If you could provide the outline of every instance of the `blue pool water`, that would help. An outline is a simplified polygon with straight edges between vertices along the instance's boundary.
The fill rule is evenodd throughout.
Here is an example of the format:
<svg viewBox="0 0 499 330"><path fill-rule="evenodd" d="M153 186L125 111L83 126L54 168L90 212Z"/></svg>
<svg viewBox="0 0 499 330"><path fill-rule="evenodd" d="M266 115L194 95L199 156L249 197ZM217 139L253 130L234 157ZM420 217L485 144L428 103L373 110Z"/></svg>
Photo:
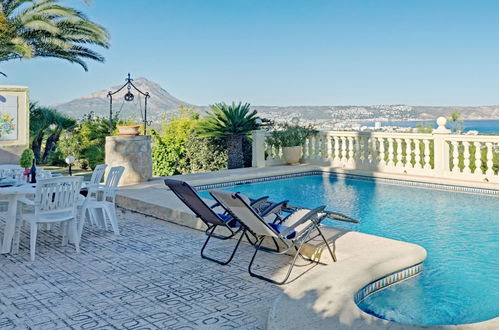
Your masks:
<svg viewBox="0 0 499 330"><path fill-rule="evenodd" d="M397 322L415 324L462 324L482 321L499 316L499 197L395 185L335 177L324 177L318 175L230 187L222 189L241 192L251 197L270 195L274 201L288 199L291 203L308 207L327 205L329 209L344 213L360 220L361 225L345 225L362 232L410 242L423 246L428 252L422 275L386 289L365 299L359 307L373 315ZM201 195L208 198L208 193L204 190Z"/></svg>

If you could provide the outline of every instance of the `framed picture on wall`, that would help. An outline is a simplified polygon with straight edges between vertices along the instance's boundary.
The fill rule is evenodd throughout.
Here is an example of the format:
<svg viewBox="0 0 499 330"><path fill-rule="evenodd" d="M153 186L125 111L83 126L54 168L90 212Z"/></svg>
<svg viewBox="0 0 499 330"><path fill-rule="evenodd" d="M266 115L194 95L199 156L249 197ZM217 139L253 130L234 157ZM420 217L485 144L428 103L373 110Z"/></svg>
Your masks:
<svg viewBox="0 0 499 330"><path fill-rule="evenodd" d="M12 95L2 95L0 92L0 140L5 140L9 141L18 139L18 96Z"/></svg>

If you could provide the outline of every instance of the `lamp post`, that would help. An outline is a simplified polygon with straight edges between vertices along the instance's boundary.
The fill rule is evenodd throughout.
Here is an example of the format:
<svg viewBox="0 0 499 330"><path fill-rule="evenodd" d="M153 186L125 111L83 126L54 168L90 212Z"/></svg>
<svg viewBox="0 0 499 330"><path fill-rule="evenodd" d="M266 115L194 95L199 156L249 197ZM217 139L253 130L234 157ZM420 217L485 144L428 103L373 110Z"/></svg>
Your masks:
<svg viewBox="0 0 499 330"><path fill-rule="evenodd" d="M65 158L65 162L69 165L69 176L72 176L72 165L75 161L75 157L70 155L71 156L69 156Z"/></svg>

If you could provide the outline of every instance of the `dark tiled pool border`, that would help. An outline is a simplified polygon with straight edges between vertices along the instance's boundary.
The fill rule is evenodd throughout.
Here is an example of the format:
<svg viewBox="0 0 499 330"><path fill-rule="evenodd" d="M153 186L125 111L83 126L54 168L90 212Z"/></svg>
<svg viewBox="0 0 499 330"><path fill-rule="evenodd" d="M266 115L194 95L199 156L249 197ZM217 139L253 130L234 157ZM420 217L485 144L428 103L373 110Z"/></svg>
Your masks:
<svg viewBox="0 0 499 330"><path fill-rule="evenodd" d="M395 272L394 272L385 276L366 285L356 293L354 297L354 301L357 305L361 302L366 298L390 286L401 282L421 274L424 264L420 263Z"/></svg>
<svg viewBox="0 0 499 330"><path fill-rule="evenodd" d="M221 188L245 184L273 181L285 179L310 176L321 175L325 174L339 178L343 178L364 181L377 182L395 185L410 186L414 186L422 188L441 190L462 192L479 194L499 196L499 190L483 188L468 187L464 186L422 182L387 178L372 177L368 176L350 174L324 171L307 171L296 173L279 175L256 178L245 179L225 182L201 185L194 186L198 191Z"/></svg>

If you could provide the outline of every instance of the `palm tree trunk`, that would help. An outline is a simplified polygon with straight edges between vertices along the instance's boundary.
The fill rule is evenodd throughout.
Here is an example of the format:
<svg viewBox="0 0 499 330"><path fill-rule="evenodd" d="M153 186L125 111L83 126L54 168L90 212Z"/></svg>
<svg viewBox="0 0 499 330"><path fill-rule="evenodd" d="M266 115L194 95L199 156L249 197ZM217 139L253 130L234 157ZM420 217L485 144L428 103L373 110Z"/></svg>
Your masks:
<svg viewBox="0 0 499 330"><path fill-rule="evenodd" d="M34 139L32 143L31 149L33 150L35 158L37 162L40 160L40 156L43 139L43 134L38 136Z"/></svg>
<svg viewBox="0 0 499 330"><path fill-rule="evenodd" d="M55 150L56 144L58 142L59 138L59 134L55 133L52 133L47 139L45 145L45 149L42 157L42 161L44 164L47 160L50 153Z"/></svg>
<svg viewBox="0 0 499 330"><path fill-rule="evenodd" d="M243 135L232 135L227 137L227 141L228 163L228 169L241 168L244 166L242 141Z"/></svg>

